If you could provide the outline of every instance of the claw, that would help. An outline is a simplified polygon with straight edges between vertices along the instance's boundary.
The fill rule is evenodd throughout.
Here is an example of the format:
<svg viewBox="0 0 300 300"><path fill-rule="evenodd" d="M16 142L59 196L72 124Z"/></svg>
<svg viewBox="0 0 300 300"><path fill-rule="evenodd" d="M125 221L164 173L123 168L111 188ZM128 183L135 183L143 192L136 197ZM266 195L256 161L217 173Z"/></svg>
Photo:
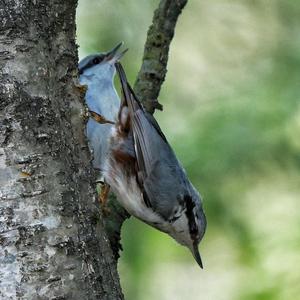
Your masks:
<svg viewBox="0 0 300 300"><path fill-rule="evenodd" d="M81 94L85 95L86 92L88 87L87 85L82 85L77 82L75 82L74 85L79 91Z"/></svg>
<svg viewBox="0 0 300 300"><path fill-rule="evenodd" d="M101 124L113 124L114 126L115 122L114 122L106 119L106 118L99 114L93 111L89 111L89 113L90 117L94 119L97 122Z"/></svg>

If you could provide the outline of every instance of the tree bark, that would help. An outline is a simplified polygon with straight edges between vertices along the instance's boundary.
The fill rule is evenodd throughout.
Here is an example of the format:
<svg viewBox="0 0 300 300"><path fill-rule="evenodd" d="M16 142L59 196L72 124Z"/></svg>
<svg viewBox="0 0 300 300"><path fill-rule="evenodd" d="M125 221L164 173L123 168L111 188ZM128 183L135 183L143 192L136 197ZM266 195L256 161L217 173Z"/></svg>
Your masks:
<svg viewBox="0 0 300 300"><path fill-rule="evenodd" d="M80 113L83 109L80 99L80 94L73 83L77 77L77 54L75 42L75 12L77 1L41 0L0 0L0 20L1 24L0 39L0 299L123 299L116 268L116 264L103 228L102 220L95 197L95 188L92 184L94 176L91 166L89 153L83 132L83 124L79 124Z"/></svg>

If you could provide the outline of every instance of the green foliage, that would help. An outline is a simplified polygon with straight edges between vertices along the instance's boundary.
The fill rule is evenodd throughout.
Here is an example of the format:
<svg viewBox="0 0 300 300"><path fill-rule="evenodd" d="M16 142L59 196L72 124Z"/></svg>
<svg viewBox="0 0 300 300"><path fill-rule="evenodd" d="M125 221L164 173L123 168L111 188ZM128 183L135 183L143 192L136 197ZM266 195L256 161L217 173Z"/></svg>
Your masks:
<svg viewBox="0 0 300 300"><path fill-rule="evenodd" d="M124 251L120 265L121 278L127 299L264 299L296 299L300 292L300 272L298 267L300 262L300 173L300 103L299 99L300 43L300 4L296 1L216 1L190 1L181 16L171 48L166 81L161 92L160 101L164 106L164 113L155 113L163 129L194 184L202 193L208 218L208 231L200 248L204 261L205 271L198 270L189 253L166 236L133 219L126 222L123 234ZM132 84L141 63L143 47L147 29L158 1L80 1L78 16L78 39L81 54L109 49L122 39L130 50L124 59L124 65Z"/></svg>

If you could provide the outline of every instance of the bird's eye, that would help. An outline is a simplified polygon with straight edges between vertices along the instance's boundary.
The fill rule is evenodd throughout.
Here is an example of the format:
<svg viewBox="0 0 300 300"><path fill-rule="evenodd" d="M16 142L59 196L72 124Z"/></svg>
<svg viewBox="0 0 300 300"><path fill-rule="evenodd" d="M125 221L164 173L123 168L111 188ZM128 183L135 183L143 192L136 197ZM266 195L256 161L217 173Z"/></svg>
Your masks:
<svg viewBox="0 0 300 300"><path fill-rule="evenodd" d="M93 59L93 64L95 65L100 63L101 61L99 57L97 57Z"/></svg>

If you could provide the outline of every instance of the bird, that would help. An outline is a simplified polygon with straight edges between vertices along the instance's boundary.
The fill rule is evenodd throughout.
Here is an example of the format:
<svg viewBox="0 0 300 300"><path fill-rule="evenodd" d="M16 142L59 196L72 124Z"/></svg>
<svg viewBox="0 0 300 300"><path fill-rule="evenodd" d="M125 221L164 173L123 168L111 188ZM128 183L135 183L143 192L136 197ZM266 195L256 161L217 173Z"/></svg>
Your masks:
<svg viewBox="0 0 300 300"><path fill-rule="evenodd" d="M132 215L153 227L168 234L180 244L187 247L191 252L199 266L203 268L202 260L199 251L198 246L203 237L206 230L206 218L203 208L201 196L189 180L185 171L176 156L155 118L145 110L128 82L122 65L117 61L115 65L120 79L122 91L122 98L116 122L111 128L108 154L105 160L103 170L104 178L116 195L121 205Z"/></svg>
<svg viewBox="0 0 300 300"><path fill-rule="evenodd" d="M119 62L120 59L128 49L118 53L119 48L124 44L120 43L110 51L90 55L81 60L79 64L80 84L87 86L85 98L90 114L86 130L89 146L93 153L93 167L99 171L100 176L99 180L103 185L99 200L104 206L110 187L117 196L118 201L125 209L130 214L153 227L168 234L178 242L189 248L199 266L203 268L198 246L204 235L206 228L206 218L203 210L201 197L190 181L154 117L146 111L136 96L127 80L123 67ZM121 83L122 93L121 101L114 87L114 80L116 69Z"/></svg>

